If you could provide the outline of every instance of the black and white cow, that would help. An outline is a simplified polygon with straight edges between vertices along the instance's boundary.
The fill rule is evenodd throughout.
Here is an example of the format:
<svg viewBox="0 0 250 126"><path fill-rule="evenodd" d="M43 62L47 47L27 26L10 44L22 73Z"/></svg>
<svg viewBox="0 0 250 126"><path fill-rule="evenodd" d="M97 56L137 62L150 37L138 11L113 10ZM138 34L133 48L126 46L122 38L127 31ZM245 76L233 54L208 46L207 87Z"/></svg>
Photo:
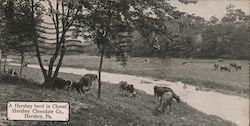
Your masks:
<svg viewBox="0 0 250 126"><path fill-rule="evenodd" d="M60 90L64 89L67 89L71 84L72 86L72 81L68 80L65 80L61 78L58 77L56 78L55 79L52 86L53 86L53 89L62 89Z"/></svg>
<svg viewBox="0 0 250 126"><path fill-rule="evenodd" d="M9 74L13 76L17 76L17 72L15 70L11 69L7 69L6 68L5 73Z"/></svg>
<svg viewBox="0 0 250 126"><path fill-rule="evenodd" d="M214 64L214 68L216 71L219 67L219 64Z"/></svg>
<svg viewBox="0 0 250 126"><path fill-rule="evenodd" d="M236 71L241 70L242 66L235 63L230 63L230 67L235 68Z"/></svg>
<svg viewBox="0 0 250 126"><path fill-rule="evenodd" d="M119 89L120 93L121 92L125 91L133 95L134 98L136 95L136 93L133 85L128 84L127 81L122 81L118 84L120 84Z"/></svg>
<svg viewBox="0 0 250 126"><path fill-rule="evenodd" d="M229 67L227 66L220 66L220 70L222 71L226 71L231 72Z"/></svg>

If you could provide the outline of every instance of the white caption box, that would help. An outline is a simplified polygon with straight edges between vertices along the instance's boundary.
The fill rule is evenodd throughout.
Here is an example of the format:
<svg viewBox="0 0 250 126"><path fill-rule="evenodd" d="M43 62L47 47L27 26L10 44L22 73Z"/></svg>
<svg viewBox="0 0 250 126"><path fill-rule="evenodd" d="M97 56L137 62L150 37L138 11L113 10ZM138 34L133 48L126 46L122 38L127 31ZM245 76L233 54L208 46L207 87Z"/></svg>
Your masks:
<svg viewBox="0 0 250 126"><path fill-rule="evenodd" d="M8 102L7 107L7 119L10 120L31 120L50 121L69 121L69 103L67 102Z"/></svg>

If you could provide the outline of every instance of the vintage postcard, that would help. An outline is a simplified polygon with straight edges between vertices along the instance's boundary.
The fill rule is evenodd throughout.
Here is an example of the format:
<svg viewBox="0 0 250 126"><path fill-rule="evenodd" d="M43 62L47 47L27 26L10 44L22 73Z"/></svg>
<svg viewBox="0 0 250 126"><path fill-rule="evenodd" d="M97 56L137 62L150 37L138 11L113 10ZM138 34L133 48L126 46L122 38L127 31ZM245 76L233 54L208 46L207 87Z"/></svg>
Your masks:
<svg viewBox="0 0 250 126"><path fill-rule="evenodd" d="M249 28L250 18L250 0L0 0L0 126L249 126L249 82L250 32Z"/></svg>

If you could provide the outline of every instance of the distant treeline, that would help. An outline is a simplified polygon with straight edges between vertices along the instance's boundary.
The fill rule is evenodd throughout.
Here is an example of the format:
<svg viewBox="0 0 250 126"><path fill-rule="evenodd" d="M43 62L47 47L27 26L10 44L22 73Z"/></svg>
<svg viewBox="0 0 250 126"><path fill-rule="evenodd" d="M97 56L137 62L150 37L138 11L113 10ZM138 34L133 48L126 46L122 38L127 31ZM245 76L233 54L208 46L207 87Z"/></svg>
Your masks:
<svg viewBox="0 0 250 126"><path fill-rule="evenodd" d="M152 46L148 46L145 42L138 40L134 41L134 45L131 54L132 56L143 57L167 57L165 56L180 58L186 58L190 57L197 58L214 58L237 59L248 59L249 57L250 48L249 33L250 33L249 29L249 25L245 24L216 24L207 26L199 33L184 37L178 41L167 42L163 39L161 42L161 50L155 50Z"/></svg>
<svg viewBox="0 0 250 126"><path fill-rule="evenodd" d="M237 59L248 59L249 57L250 48L249 33L250 33L249 29L249 25L245 23L219 23L217 24L207 24L201 28L202 30L194 29L189 28L185 34L180 38L176 40L171 41L165 40L163 37L160 43L160 50L156 50L154 47L150 46L150 43L144 41L138 32L134 32L133 37L133 45L129 56L144 57L164 57L187 58L191 57L196 58L214 58ZM85 48L85 52L90 55L98 55L95 45Z"/></svg>
<svg viewBox="0 0 250 126"><path fill-rule="evenodd" d="M158 41L159 48L155 49L155 48L150 41L143 38L136 30L133 34L133 39L132 41L133 45L129 56L144 57L166 57L187 58L191 57L196 58L213 58L236 59L248 59L250 56L250 36L249 23L250 16L245 14L241 9L237 9L234 5L229 5L226 10L227 12L221 20L214 16L211 16L210 20L208 21L201 17L189 15L180 20L188 23L180 25L179 20L168 22L168 30L172 32L176 37L175 39L171 39L167 36L163 36L156 38ZM96 52L95 46L88 48L86 52L91 55L98 55L98 52Z"/></svg>

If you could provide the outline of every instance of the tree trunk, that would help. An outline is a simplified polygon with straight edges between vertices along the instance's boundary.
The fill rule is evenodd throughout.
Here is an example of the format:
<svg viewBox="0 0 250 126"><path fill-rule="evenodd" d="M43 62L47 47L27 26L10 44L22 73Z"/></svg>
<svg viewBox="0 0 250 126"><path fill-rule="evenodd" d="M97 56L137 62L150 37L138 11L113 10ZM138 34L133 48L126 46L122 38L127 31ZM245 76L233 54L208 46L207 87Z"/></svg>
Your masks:
<svg viewBox="0 0 250 126"><path fill-rule="evenodd" d="M4 61L4 71L6 71L6 67L7 59L7 54Z"/></svg>
<svg viewBox="0 0 250 126"><path fill-rule="evenodd" d="M103 47L101 51L101 57L98 71L98 77L99 75L98 79L99 77L98 82L98 98L101 98L101 73L103 61L104 53L105 48Z"/></svg>
<svg viewBox="0 0 250 126"><path fill-rule="evenodd" d="M22 72L24 59L24 56L25 55L21 54L21 60L20 73L20 77L22 77Z"/></svg>
<svg viewBox="0 0 250 126"><path fill-rule="evenodd" d="M41 56L38 43L37 41L37 37L38 36L34 35L34 40L33 40L35 47L36 53L37 55L36 56L38 60L39 64L40 67L43 74L45 80L46 80L47 74L47 73L43 65L41 58ZM35 22L35 17L34 19L35 15L34 17L35 13L34 8L35 8L34 4L34 0L31 0L31 4L32 14L32 20L33 18L32 22L33 26L33 31L35 35L36 32L36 30L35 25L36 27Z"/></svg>
<svg viewBox="0 0 250 126"><path fill-rule="evenodd" d="M53 78L57 77L60 67L61 67L64 56L64 52L61 52L61 55L58 62L56 69L54 73Z"/></svg>
<svg viewBox="0 0 250 126"><path fill-rule="evenodd" d="M0 49L0 75L2 72L2 49Z"/></svg>
<svg viewBox="0 0 250 126"><path fill-rule="evenodd" d="M61 41L59 41L62 39L62 35L60 40L60 38L59 23L59 18L58 14L55 14L55 19L56 17L55 21L53 21L55 26L56 34L56 49L53 55L50 60L49 65L48 72L48 76L52 77L53 66L55 61L57 58L58 57L61 46ZM58 12L59 4L58 0L56 2L56 9ZM63 27L63 31L64 33L64 29Z"/></svg>
<svg viewBox="0 0 250 126"><path fill-rule="evenodd" d="M46 87L52 87L52 77L51 77L47 75L44 77L44 84L42 84Z"/></svg>

